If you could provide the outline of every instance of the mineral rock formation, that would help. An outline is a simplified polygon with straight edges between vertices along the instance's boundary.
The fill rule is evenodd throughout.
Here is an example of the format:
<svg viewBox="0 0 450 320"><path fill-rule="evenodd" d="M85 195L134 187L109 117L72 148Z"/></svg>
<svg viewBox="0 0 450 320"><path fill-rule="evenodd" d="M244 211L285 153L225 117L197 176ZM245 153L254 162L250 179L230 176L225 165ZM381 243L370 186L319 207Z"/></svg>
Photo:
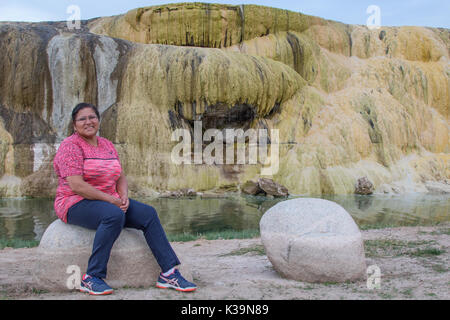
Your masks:
<svg viewBox="0 0 450 320"><path fill-rule="evenodd" d="M80 30L68 30L65 22L22 23L16 22L0 23L0 196L54 196L56 180L51 170L51 162L59 144L71 131L70 112L77 102L85 101L96 104L102 113L101 134L115 143L130 184L130 194L143 195L190 188L200 191L215 190L260 178L263 161L227 164L239 166L232 173L222 164L174 164L170 153L179 142L172 140L172 133L179 128L194 133L194 121L202 121L202 134L210 129L279 130L279 145L269 135L268 148L279 146L279 170L270 178L285 186L294 194L348 194L354 192L354 182L365 175L376 188L405 182L402 190L426 189L424 182L443 182L449 176L450 34L448 29L416 27L383 27L381 31L340 23L289 11L253 5L236 6L213 4L185 3L138 8L121 15L82 21ZM250 144L246 141L246 156Z"/></svg>

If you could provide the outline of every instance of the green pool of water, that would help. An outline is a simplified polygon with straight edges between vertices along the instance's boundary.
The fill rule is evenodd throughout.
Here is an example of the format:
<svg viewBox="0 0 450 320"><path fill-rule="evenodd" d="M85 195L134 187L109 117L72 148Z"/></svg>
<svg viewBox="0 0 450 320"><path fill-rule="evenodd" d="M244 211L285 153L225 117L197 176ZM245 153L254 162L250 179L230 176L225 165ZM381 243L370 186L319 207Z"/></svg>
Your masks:
<svg viewBox="0 0 450 320"><path fill-rule="evenodd" d="M155 207L165 230L169 235L207 233L213 231L220 231L231 230L235 231L250 230L258 230L261 217L266 211L277 203L287 199L270 199L262 197L230 195L226 198L203 199L199 197L194 198L172 199L163 198L153 199L135 199L151 205ZM433 225L450 221L450 195L409 194L407 195L381 195L361 196L357 195L325 196L320 197L338 203L348 211L361 229L402 226ZM0 199L0 239L11 239L40 240L47 226L56 219L53 207L53 199Z"/></svg>

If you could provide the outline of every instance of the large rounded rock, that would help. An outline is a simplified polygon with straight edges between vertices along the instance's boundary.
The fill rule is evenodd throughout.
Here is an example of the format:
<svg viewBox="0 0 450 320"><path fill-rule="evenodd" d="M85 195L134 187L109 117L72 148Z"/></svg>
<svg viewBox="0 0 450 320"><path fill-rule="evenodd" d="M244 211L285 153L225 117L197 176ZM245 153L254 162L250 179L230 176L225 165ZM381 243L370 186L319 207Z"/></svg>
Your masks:
<svg viewBox="0 0 450 320"><path fill-rule="evenodd" d="M66 224L60 220L55 220L46 230L41 239L38 249L38 261L33 274L39 289L54 290L65 290L72 289L74 284L79 285L76 280L78 269L82 274L86 271L88 260L92 251L95 231L71 225ZM114 244L109 260L106 279L109 285L115 288L122 287L145 287L154 286L161 270L148 245L141 230L124 228ZM192 281L192 275L190 270L177 253L182 263L179 267L180 271L187 280Z"/></svg>
<svg viewBox="0 0 450 320"><path fill-rule="evenodd" d="M364 278L366 273L366 265L362 237L358 227L347 211L336 203L321 199L299 198L279 203L267 211L263 216L260 222L261 238L269 259L277 272L286 278L309 282L339 282L352 281Z"/></svg>

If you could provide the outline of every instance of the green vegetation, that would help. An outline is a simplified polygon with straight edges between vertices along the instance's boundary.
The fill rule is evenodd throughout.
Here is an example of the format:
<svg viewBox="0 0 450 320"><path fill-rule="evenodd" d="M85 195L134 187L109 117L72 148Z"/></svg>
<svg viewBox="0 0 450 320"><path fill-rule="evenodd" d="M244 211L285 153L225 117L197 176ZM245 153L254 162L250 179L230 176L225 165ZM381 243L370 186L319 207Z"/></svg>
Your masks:
<svg viewBox="0 0 450 320"><path fill-rule="evenodd" d="M199 239L212 240L218 240L223 239L221 240L238 239L250 239L255 238L260 236L260 233L258 229L248 229L250 230L234 231L236 230L214 231L194 234L190 233L176 234L170 234L167 236L170 242L183 242L194 241Z"/></svg>
<svg viewBox="0 0 450 320"><path fill-rule="evenodd" d="M433 235L450 235L450 228L442 228L444 229L440 229L436 231L431 232L430 234Z"/></svg>
<svg viewBox="0 0 450 320"><path fill-rule="evenodd" d="M437 256L446 252L440 248L436 248L429 246L437 243L433 240L423 241L404 241L393 239L383 239L381 240L368 240L364 241L365 252L367 257L376 257L397 256L408 255L416 257ZM424 249L423 246L427 246Z"/></svg>
<svg viewBox="0 0 450 320"><path fill-rule="evenodd" d="M198 233L168 234L167 236L170 242L186 242L193 241L201 239L210 240L215 240L246 239L250 239L255 238L260 236L260 233L258 229L249 229L247 230L238 231L232 230L217 231L213 231L202 233ZM0 238L0 250L7 248L29 248L36 247L40 244L38 240L9 239L4 238Z"/></svg>
<svg viewBox="0 0 450 320"><path fill-rule="evenodd" d="M424 256L436 256L445 253L445 251L440 249L429 247L428 248L422 249L417 249L413 252L409 253L410 255L419 257Z"/></svg>
<svg viewBox="0 0 450 320"><path fill-rule="evenodd" d="M244 248L239 249L231 252L227 254L221 255L221 257L228 256L237 256L244 255L248 253L250 253L260 255L266 255L266 253L263 245L257 245L256 246Z"/></svg>
<svg viewBox="0 0 450 320"><path fill-rule="evenodd" d="M443 273L448 272L450 269L445 265L440 264L436 264L431 266L432 270L436 271L434 272Z"/></svg>
<svg viewBox="0 0 450 320"><path fill-rule="evenodd" d="M444 222L440 221L428 221L425 223L419 220L420 221L415 221L411 223L405 224L400 224L396 221L386 222L379 222L371 224L367 223L362 224L358 224L358 226L361 230L384 229L393 228L397 228L401 226L408 227L415 227L419 226L430 227L440 227L438 226ZM423 234L438 235L445 234L450 235L450 228L442 228L432 232L426 232L420 231L419 234Z"/></svg>
<svg viewBox="0 0 450 320"><path fill-rule="evenodd" d="M38 240L32 240L16 239L12 239L0 238L0 250L6 248L29 248L36 247L40 244Z"/></svg>
<svg viewBox="0 0 450 320"><path fill-rule="evenodd" d="M359 226L360 230L372 230L379 229L394 228L399 226L394 223L390 223L392 224L386 223L379 223L375 224L367 224L361 225Z"/></svg>

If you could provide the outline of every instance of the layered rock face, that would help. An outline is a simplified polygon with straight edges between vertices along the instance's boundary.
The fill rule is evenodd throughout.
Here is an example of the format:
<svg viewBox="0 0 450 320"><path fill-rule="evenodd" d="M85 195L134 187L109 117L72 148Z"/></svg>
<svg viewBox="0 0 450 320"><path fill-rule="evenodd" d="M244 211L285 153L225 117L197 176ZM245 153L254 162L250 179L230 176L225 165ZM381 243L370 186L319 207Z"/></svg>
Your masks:
<svg viewBox="0 0 450 320"><path fill-rule="evenodd" d="M279 148L279 167L270 178L288 188L291 194L338 194L353 193L358 179L365 176L374 184L375 192L412 191L427 192L429 183L448 183L449 171L450 33L447 29L412 27L386 27L372 31L362 26L347 25L289 11L252 5L234 6L210 4L176 4L135 9L123 15L83 21L80 30L68 30L66 23L0 23L0 162L0 196L53 196L56 184L51 162L59 144L71 131L70 111L80 101L97 104L102 115L101 134L115 143L134 195L147 195L168 190L191 188L197 191L238 188L247 181L260 178L263 161L219 164L176 164L170 156L178 141L172 141L172 135L176 129L185 129L192 134L192 152L194 148L195 122L202 121L200 136L209 129L268 130L268 155L274 147ZM278 130L279 139L274 139L273 130ZM244 147L248 149L251 142L247 139ZM227 152L237 153L237 146Z"/></svg>

